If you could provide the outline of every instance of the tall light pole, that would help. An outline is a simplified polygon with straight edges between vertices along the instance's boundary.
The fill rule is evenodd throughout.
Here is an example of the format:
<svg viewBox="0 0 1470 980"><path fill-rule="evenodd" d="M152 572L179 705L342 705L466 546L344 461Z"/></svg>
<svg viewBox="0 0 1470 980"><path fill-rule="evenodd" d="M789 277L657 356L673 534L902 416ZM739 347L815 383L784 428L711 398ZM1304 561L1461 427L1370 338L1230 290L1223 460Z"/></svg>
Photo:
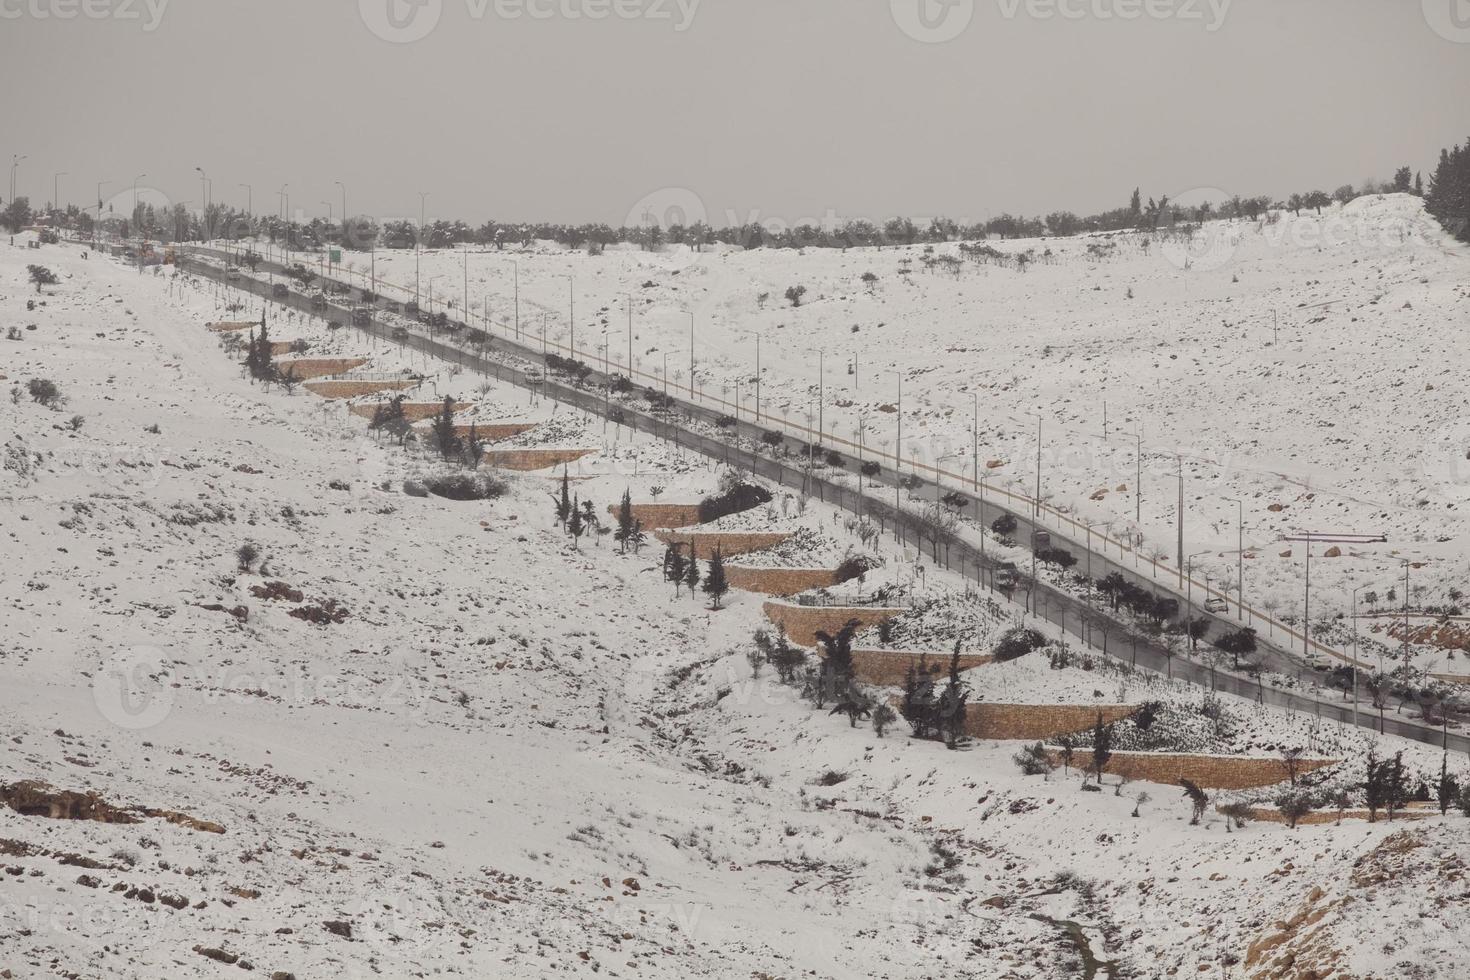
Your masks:
<svg viewBox="0 0 1470 980"><path fill-rule="evenodd" d="M340 180L333 181L341 190L341 213L343 217L343 237L345 240L346 232L346 224L348 215L345 184Z"/></svg>
<svg viewBox="0 0 1470 980"><path fill-rule="evenodd" d="M69 176L69 172L55 172L53 178L53 193L52 210L58 214L58 219L57 223L59 224L59 215L60 211L59 198L59 180L60 176Z"/></svg>
<svg viewBox="0 0 1470 980"><path fill-rule="evenodd" d="M418 233L416 237L415 266L415 306L419 306L420 290L420 267L424 220L424 209L427 192L419 192L421 206Z"/></svg>
<svg viewBox="0 0 1470 980"><path fill-rule="evenodd" d="M1177 516L1177 553L1182 574L1185 557L1184 552L1184 485L1182 469L1182 455L1176 455L1178 482Z"/></svg>
<svg viewBox="0 0 1470 980"><path fill-rule="evenodd" d="M253 219L253 189L250 184L243 183L236 185L247 189L247 219Z"/></svg>
<svg viewBox="0 0 1470 980"><path fill-rule="evenodd" d="M1238 550L1237 603L1238 620L1243 620L1244 595L1243 590L1243 500L1236 498L1224 498L1228 501L1238 503Z"/></svg>
<svg viewBox="0 0 1470 980"><path fill-rule="evenodd" d="M1359 668L1358 657L1358 607L1357 602L1358 594L1367 586L1360 586L1352 591L1352 597L1353 662L1351 667L1353 678L1353 721L1355 728L1358 722L1358 684L1357 677Z"/></svg>
<svg viewBox="0 0 1470 980"><path fill-rule="evenodd" d="M574 304L574 274L568 274L569 288L569 333L568 356L575 359L575 327Z"/></svg>
<svg viewBox="0 0 1470 980"><path fill-rule="evenodd" d="M1136 435L1136 475L1135 498L1135 522L1141 532L1142 466L1141 425Z"/></svg>
<svg viewBox="0 0 1470 980"><path fill-rule="evenodd" d="M100 224L102 204L103 204L101 196L102 188L111 181L103 180L97 181L97 218L94 223L93 236L93 247L96 248L98 237L98 227Z"/></svg>
<svg viewBox="0 0 1470 980"><path fill-rule="evenodd" d="M132 184L132 189L133 207L131 215L136 221L138 207L138 202L137 185L139 180L147 176L146 172L145 174L136 175L133 179Z"/></svg>
<svg viewBox="0 0 1470 980"><path fill-rule="evenodd" d="M16 187L18 166L21 161L28 159L28 155L23 155L13 154L12 166L10 180L10 200L13 201L16 196Z"/></svg>
<svg viewBox="0 0 1470 980"><path fill-rule="evenodd" d="M695 398L695 314L692 310L690 313L690 385L691 399Z"/></svg>
<svg viewBox="0 0 1470 980"><path fill-rule="evenodd" d="M204 220L201 221L201 234L208 240L207 224L209 204L209 178L201 167L195 166L201 177L201 190L202 208L201 215Z"/></svg>

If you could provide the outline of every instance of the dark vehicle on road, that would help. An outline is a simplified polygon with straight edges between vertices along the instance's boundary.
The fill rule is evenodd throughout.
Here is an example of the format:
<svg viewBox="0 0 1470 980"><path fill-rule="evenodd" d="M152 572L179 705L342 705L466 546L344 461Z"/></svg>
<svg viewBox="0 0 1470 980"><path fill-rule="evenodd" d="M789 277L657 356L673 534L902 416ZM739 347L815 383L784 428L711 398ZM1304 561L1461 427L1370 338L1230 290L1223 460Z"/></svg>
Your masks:
<svg viewBox="0 0 1470 980"><path fill-rule="evenodd" d="M324 294L318 293L312 296L310 304L312 311L318 311L325 310L327 306L327 299Z"/></svg>
<svg viewBox="0 0 1470 980"><path fill-rule="evenodd" d="M394 341L406 341L409 337L409 333L407 329L400 326L393 329L391 333L391 336Z"/></svg>
<svg viewBox="0 0 1470 980"><path fill-rule="evenodd" d="M419 306L417 301L411 300L403 303L403 313L411 317L416 317L419 312Z"/></svg>
<svg viewBox="0 0 1470 980"><path fill-rule="evenodd" d="M1008 591L1015 588L1019 580L1019 573L1015 563L1007 562L1002 564L995 570L993 578L995 588Z"/></svg>
<svg viewBox="0 0 1470 980"><path fill-rule="evenodd" d="M353 310L351 320L354 327L366 327L370 325L371 321L371 311L366 308L358 308Z"/></svg>
<svg viewBox="0 0 1470 980"><path fill-rule="evenodd" d="M289 288L284 283L276 283L272 289L272 294L274 298L285 298L289 296Z"/></svg>

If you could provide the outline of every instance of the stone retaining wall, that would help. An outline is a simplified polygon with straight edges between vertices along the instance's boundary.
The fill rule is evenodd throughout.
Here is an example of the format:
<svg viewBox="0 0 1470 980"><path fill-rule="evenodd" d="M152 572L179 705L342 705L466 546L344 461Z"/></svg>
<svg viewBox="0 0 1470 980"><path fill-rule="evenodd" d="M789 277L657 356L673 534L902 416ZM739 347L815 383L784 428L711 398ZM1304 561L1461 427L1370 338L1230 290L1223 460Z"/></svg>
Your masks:
<svg viewBox="0 0 1470 980"><path fill-rule="evenodd" d="M996 740L1042 740L1065 734L1092 729L1100 713L1105 724L1123 720L1138 712L1143 705L1052 704L1042 705L1003 704L977 702L967 705L965 733L973 737ZM1079 750L1074 755L1074 766L1083 753Z"/></svg>
<svg viewBox="0 0 1470 980"><path fill-rule="evenodd" d="M226 332L247 331L260 325L257 321L237 321L233 322L225 321L217 322L206 323L206 327L209 331L220 333Z"/></svg>
<svg viewBox="0 0 1470 980"><path fill-rule="evenodd" d="M827 587L838 584L838 569L759 568L734 564L725 564L727 579L731 587L746 591L769 595L788 596L814 589Z"/></svg>
<svg viewBox="0 0 1470 980"><path fill-rule="evenodd" d="M911 665L917 669L922 659L929 674L943 676L947 674L952 654L936 652L925 653L909 651L864 649L852 651L856 677L861 682L877 686L901 686ZM962 671L973 669L994 662L994 656L961 653L959 666Z"/></svg>
<svg viewBox="0 0 1470 980"><path fill-rule="evenodd" d="M695 557L707 561L717 547L725 558L773 547L780 544L790 536L789 532L690 532L671 530L654 530L654 536L663 543L690 547Z"/></svg>
<svg viewBox="0 0 1470 980"><path fill-rule="evenodd" d="M402 408L405 419L411 423L420 422L438 415L443 409L443 402L420 402L416 403L404 402ZM381 401L354 405L351 409L352 414L372 420ZM457 413L474 407L472 403L455 403L452 407L453 412Z"/></svg>
<svg viewBox="0 0 1470 980"><path fill-rule="evenodd" d="M390 391L403 391L417 386L418 382L406 380L402 381L316 381L307 383L302 387L321 397L332 399L350 398ZM367 417L371 418L373 412L369 411Z"/></svg>
<svg viewBox="0 0 1470 980"><path fill-rule="evenodd" d="M283 373L292 369L296 378L302 381L341 374L370 363L368 359L362 358L302 358L278 360L273 362L276 368Z"/></svg>
<svg viewBox="0 0 1470 980"><path fill-rule="evenodd" d="M483 459L487 465L515 471L530 471L568 464L595 452L595 449L537 449L486 450Z"/></svg>
<svg viewBox="0 0 1470 980"><path fill-rule="evenodd" d="M292 353L293 347L298 341L271 341L271 357L278 357Z"/></svg>
<svg viewBox="0 0 1470 980"><path fill-rule="evenodd" d="M764 614L772 623L783 628L789 640L795 644L808 647L817 646L815 632L819 630L835 634L851 619L859 620L860 631L909 612L907 608L806 606L770 601L763 604Z"/></svg>
<svg viewBox="0 0 1470 980"><path fill-rule="evenodd" d="M1337 823L1338 813L1334 807L1313 811L1299 818L1298 825L1319 825ZM1281 824L1286 824L1285 816L1276 808L1261 808L1251 807L1248 820ZM1407 820L1416 820L1439 815L1436 809L1412 809L1400 811L1395 815L1394 821ZM1369 812L1365 809L1347 809L1342 812L1342 819L1369 820ZM1385 812L1380 810L1377 817L1378 821L1383 822L1387 820Z"/></svg>
<svg viewBox="0 0 1470 980"><path fill-rule="evenodd" d="M1220 756L1189 754L1135 752L1113 752L1103 772L1133 779L1168 785L1178 785L1181 778L1187 778L1203 789L1244 789L1275 785L1289 778L1283 762L1277 757ZM1303 774L1335 764L1340 760L1324 759L1302 759L1298 774ZM1091 765L1091 750L1079 749L1073 753L1072 767L1087 770ZM1050 747L1046 751L1055 765L1061 766L1061 751Z"/></svg>
<svg viewBox="0 0 1470 980"><path fill-rule="evenodd" d="M633 518L641 523L646 532L658 529L674 529L692 526L700 523L698 503L632 503ZM608 511L616 521L619 504L608 505Z"/></svg>

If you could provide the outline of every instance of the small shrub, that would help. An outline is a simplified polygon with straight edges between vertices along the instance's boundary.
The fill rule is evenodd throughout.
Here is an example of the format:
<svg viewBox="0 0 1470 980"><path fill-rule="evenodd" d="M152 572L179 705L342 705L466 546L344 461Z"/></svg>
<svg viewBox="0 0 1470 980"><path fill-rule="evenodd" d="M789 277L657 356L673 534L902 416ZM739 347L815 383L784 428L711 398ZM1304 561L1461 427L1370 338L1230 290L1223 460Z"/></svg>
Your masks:
<svg viewBox="0 0 1470 980"><path fill-rule="evenodd" d="M1053 764L1040 741L1024 747L1013 756L1013 760L1024 775L1044 775L1052 772Z"/></svg>
<svg viewBox="0 0 1470 980"><path fill-rule="evenodd" d="M1046 639L1038 630L1017 626L1006 631L994 648L994 655L998 661L1002 662L1017 659L1045 645Z"/></svg>
<svg viewBox="0 0 1470 980"><path fill-rule="evenodd" d="M1015 532L1018 525L1015 516L1008 514L1002 514L993 521L991 525L992 532L998 535L1008 536Z"/></svg>
<svg viewBox="0 0 1470 980"><path fill-rule="evenodd" d="M259 546L252 542L246 542L237 549L236 556L238 569L243 572L250 572L262 554Z"/></svg>
<svg viewBox="0 0 1470 980"><path fill-rule="evenodd" d="M707 497L700 501L698 508L700 523L708 523L729 515L742 512L769 503L772 499L771 493L763 488L752 484L741 483L718 495Z"/></svg>
<svg viewBox="0 0 1470 980"><path fill-rule="evenodd" d="M486 474L457 473L441 476L428 478L423 481L424 488L431 494L451 500L464 501L495 499L505 494L506 487L504 483Z"/></svg>
<svg viewBox="0 0 1470 980"><path fill-rule="evenodd" d="M31 379L27 384L27 391L34 402L49 408L58 406L63 400L58 386L48 379Z"/></svg>

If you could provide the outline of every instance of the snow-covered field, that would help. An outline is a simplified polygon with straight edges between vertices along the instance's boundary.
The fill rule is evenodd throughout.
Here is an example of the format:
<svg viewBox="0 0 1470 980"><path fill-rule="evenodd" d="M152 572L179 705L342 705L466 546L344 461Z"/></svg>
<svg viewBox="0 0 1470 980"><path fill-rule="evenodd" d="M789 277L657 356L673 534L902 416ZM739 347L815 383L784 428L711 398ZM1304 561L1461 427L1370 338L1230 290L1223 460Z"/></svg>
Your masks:
<svg viewBox="0 0 1470 980"><path fill-rule="evenodd" d="M1246 601L1289 622L1303 615L1304 546L1281 539L1305 531L1387 535L1387 544L1347 548L1335 559L1316 546L1310 615L1314 623L1349 612L1355 587L1363 610L1402 605L1403 559L1410 562L1413 605L1453 606L1466 586L1466 504L1470 499L1470 406L1455 379L1466 370L1465 330L1470 326L1470 250L1449 240L1410 195L1377 195L1311 213L1275 212L1261 222L1211 223L1189 241L1136 233L987 243L1001 258L969 258L958 244L870 249L609 251L596 257L545 246L468 254L469 312L508 324L513 317L512 262L518 267L523 332L566 344L571 280L578 352L586 359L627 361L627 302L632 298L634 366L657 385L666 355L673 384L688 385L691 312L699 390L754 409L757 337L761 346L762 409L808 425L823 364L824 429L841 438L889 453L895 450L899 376L903 378L903 458L971 475L972 418L978 404L980 465L996 488L1030 494L1035 480L1037 416L1042 422L1042 490L1052 504L1117 536L1143 531L1144 549L1175 559L1177 469L1186 479L1186 553L1194 555L1195 579L1235 589L1238 501L1243 502ZM424 252L419 281L434 277L436 302L464 305L465 254ZM378 277L413 287L415 255L381 250L375 264ZM1456 672L1452 657L1422 656L1421 668ZM797 284L808 289L798 309L781 297ZM1136 498L1139 434L1143 449L1142 502Z"/></svg>
<svg viewBox="0 0 1470 980"><path fill-rule="evenodd" d="M1065 922L1120 976L1256 976L1251 944L1280 938L1269 957L1297 953L1296 973L1333 963L1344 977L1459 977L1470 958L1460 927L1466 818L1287 829L1259 823L1227 836L1218 816L1192 827L1176 787L1150 787L1152 800L1079 791L1077 775L1021 776L1013 743L976 743L965 751L850 727L746 663L762 597L734 593L717 613L662 582L657 545L624 556L605 538L572 543L553 525L549 474L507 475L504 498L465 504L395 492L410 462L336 402L252 386L203 323L227 317L211 292L63 248L0 248L0 307L18 339L0 340L6 426L0 504L7 561L0 565L0 787L28 779L220 825L197 829L159 814L129 824L51 819L0 809L0 969L18 977L221 976L236 955L263 976L455 976L1072 977L1084 974ZM912 329L915 341L877 347L914 377L916 431L946 432L940 380L976 373L958 357L920 365L991 303L1019 305L1046 270L973 269L952 281L916 270L911 283L892 274L901 252L799 257L813 302L795 311L735 309L761 287L760 254L707 257L663 274L660 256L544 257L545 265L602 263L610 297L613 275L665 276L656 308L701 278L700 308L781 331L835 332L861 307L864 334ZM571 473L573 491L603 512L626 488L689 501L715 489L718 469L625 432ZM1187 708L1202 692L1072 667L1058 671L1037 653L975 680L979 698L1018 701L1149 697ZM1362 736L1313 731L1312 721L1230 701L1241 734L1205 745L1220 752L1291 742L1319 751L1361 751ZM1056 413L1089 371L1077 352L1007 390L982 388L982 412L1045 389ZM441 393L478 394L496 419L557 409L420 362ZM1143 255L1087 267L1113 290L1183 290L1183 280ZM1148 378L1133 397L1206 432L1225 428L1191 393ZM885 290L967 312L926 334L920 314L882 314ZM1029 310L992 354L1040 359ZM1201 338L1145 322L1169 306L1156 296L1135 329L1204 355ZM1320 452L1302 421L1294 434L1253 433L1273 453ZM801 384L796 341L767 379L770 398ZM991 420L987 453L1020 457L1026 436ZM53 412L25 395L34 379L53 379L67 403ZM1118 332L1139 308L1113 295L1095 320ZM41 261L63 278L41 297L26 283L25 263ZM1380 752L1405 749L1418 772L1438 772L1434 752L1386 738ZM1467 308L1446 286L1412 312ZM1248 368L1216 351L1193 378ZM673 343L675 317L648 315L644 351L661 322ZM902 559L885 538L883 575L899 579ZM1350 478L1382 458L1355 444ZM318 328L287 319L273 336L291 340ZM1052 489L1092 483L1058 464ZM881 277L872 297L854 278L871 264ZM395 371L397 353L379 352L372 371ZM1268 480L1260 467L1231 472L1229 480ZM260 552L245 572L236 551L249 542ZM846 533L814 504L824 534ZM1385 506L1386 521L1420 513Z"/></svg>

